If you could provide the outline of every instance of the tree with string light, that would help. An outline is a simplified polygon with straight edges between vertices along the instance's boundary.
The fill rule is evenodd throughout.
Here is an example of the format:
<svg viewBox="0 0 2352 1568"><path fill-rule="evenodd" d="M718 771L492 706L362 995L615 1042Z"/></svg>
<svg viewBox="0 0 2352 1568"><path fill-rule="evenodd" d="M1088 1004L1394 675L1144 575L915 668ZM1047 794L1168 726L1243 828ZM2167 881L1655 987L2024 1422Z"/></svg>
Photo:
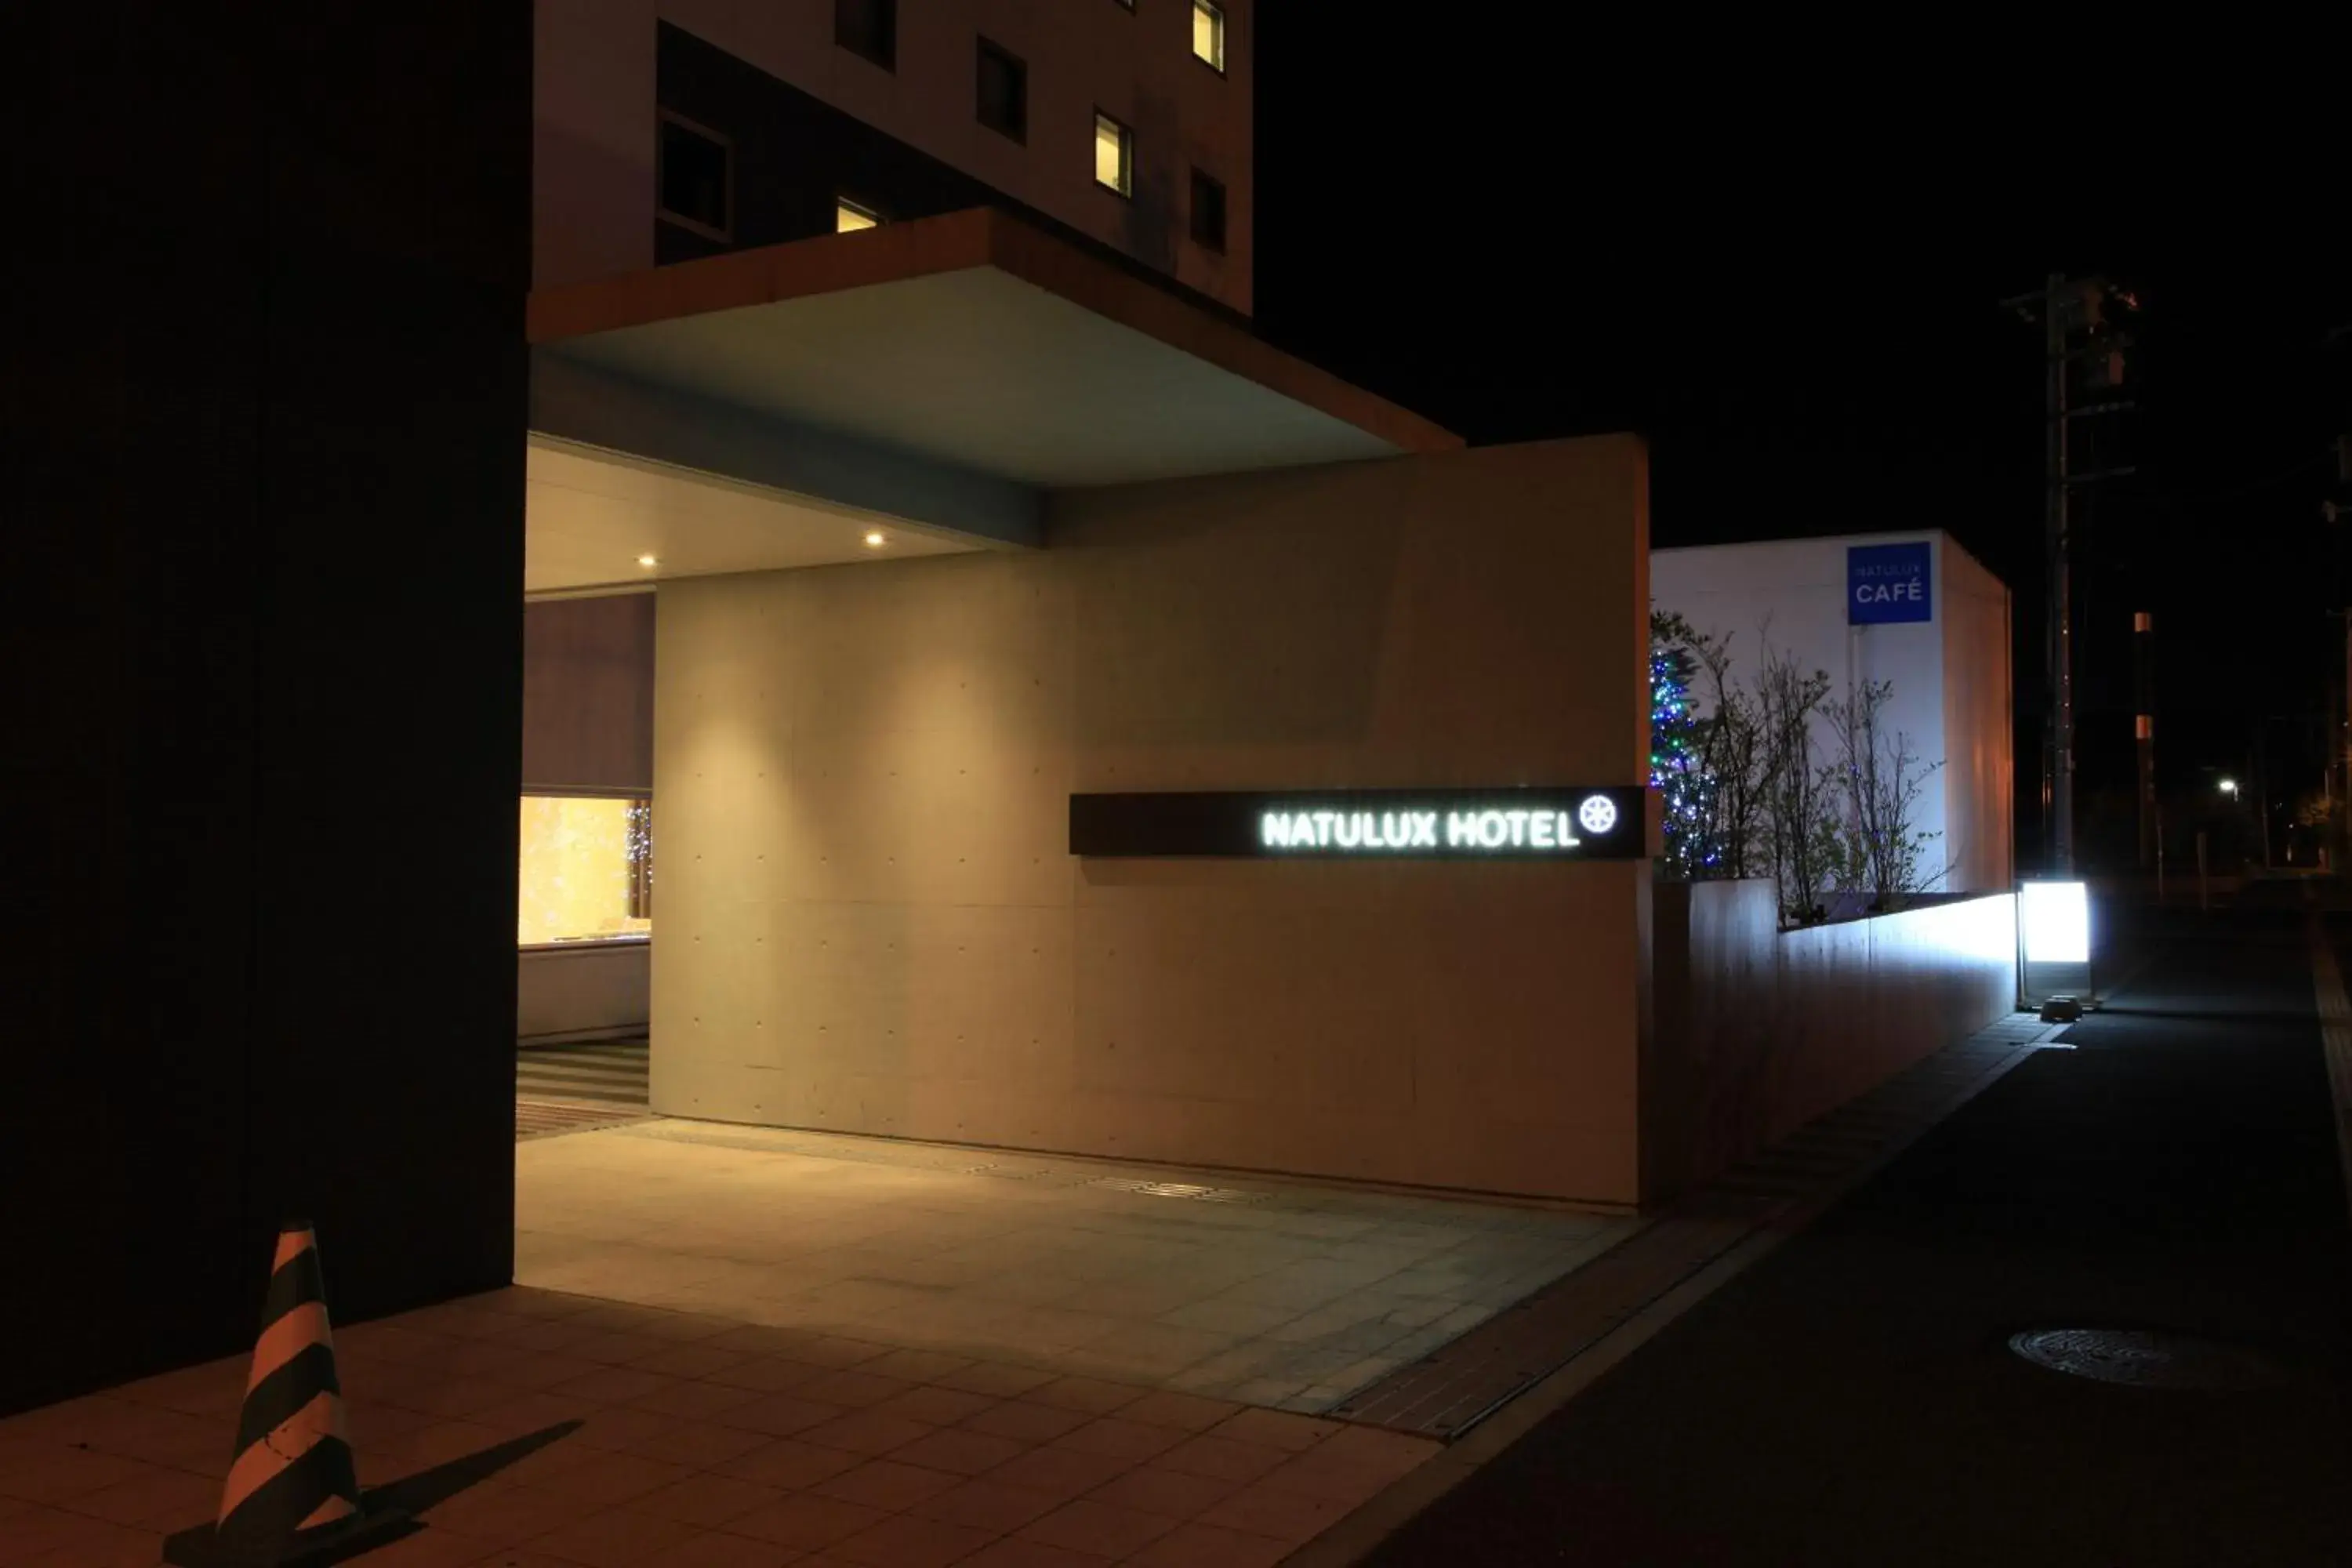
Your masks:
<svg viewBox="0 0 2352 1568"><path fill-rule="evenodd" d="M1724 875L1715 826L1715 779L1706 762L1706 722L1695 712L1691 689L1705 641L1681 615L1654 609L1651 614L1649 655L1651 705L1650 786L1660 793L1664 842L1662 873L1679 879L1698 879Z"/></svg>

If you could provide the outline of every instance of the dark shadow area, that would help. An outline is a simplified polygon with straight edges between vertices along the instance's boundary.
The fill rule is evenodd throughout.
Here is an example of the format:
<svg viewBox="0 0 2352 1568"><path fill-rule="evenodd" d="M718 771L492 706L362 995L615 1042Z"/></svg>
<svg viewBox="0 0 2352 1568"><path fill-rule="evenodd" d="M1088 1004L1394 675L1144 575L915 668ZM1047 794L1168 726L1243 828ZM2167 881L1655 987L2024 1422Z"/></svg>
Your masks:
<svg viewBox="0 0 2352 1568"><path fill-rule="evenodd" d="M363 1502L369 1510L383 1506L413 1514L421 1514L487 1478L583 1427L584 1421L573 1418L376 1487L362 1489Z"/></svg>
<svg viewBox="0 0 2352 1568"><path fill-rule="evenodd" d="M515 884L530 237L532 19L529 6L247 8L233 17L148 0L49 8L10 37L26 181L11 205L42 216L47 240L24 251L6 340L9 556L27 593L8 619L24 669L6 693L8 801L45 844L13 868L3 952L13 1039L0 1142L43 1175L41 1200L0 1204L0 1257L75 1289L0 1289L0 1414L250 1349L278 1222L295 1212L317 1222L338 1321L353 1322L506 1284L513 1275L511 1042L516 1016ZM319 915L345 867L396 942L362 942ZM395 533L423 569L384 571L376 539ZM92 103L109 105L106 134L79 130Z"/></svg>
<svg viewBox="0 0 2352 1568"><path fill-rule="evenodd" d="M415 1473L383 1486L362 1489L361 1514L350 1528L303 1551L289 1552L276 1560L284 1568L322 1568L354 1558L429 1528L416 1517L536 1451L578 1430L585 1422L574 1418ZM224 1546L215 1541L214 1527L209 1522L171 1535L163 1545L163 1561L185 1568L249 1568L253 1559L247 1548Z"/></svg>

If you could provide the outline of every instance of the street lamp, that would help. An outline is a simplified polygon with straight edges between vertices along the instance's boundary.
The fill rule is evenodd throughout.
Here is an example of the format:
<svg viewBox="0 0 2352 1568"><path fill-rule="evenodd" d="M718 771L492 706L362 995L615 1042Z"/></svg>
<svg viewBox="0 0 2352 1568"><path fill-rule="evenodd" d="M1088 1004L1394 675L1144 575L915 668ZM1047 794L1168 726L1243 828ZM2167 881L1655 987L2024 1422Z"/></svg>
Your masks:
<svg viewBox="0 0 2352 1568"><path fill-rule="evenodd" d="M2234 799L2238 795L2239 786L2235 779L2224 777L2219 781L2218 787L2221 793Z"/></svg>

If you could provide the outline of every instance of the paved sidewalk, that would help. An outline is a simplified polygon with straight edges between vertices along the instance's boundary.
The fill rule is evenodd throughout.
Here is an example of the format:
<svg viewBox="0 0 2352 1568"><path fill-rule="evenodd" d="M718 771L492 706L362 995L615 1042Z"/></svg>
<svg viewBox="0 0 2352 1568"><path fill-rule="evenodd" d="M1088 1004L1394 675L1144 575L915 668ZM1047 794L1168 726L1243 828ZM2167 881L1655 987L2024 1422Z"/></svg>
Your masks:
<svg viewBox="0 0 2352 1568"><path fill-rule="evenodd" d="M876 1139L676 1120L530 1141L517 1148L517 1283L1236 1401L1316 1415L1583 1264L1633 1228L1633 1222L1559 1210Z"/></svg>
<svg viewBox="0 0 2352 1568"><path fill-rule="evenodd" d="M1688 1312L1385 1542L1369 1561L1383 1564L2290 1564L2352 1563L2352 1242L2316 1021L2303 910L2161 917L2157 959L2105 1010L2069 1032L2075 1049L2038 1051L1827 1215ZM2078 1326L2182 1332L2260 1351L2283 1374L2277 1386L2239 1391L2168 1391L2073 1378L2020 1361L2007 1343L2021 1330Z"/></svg>

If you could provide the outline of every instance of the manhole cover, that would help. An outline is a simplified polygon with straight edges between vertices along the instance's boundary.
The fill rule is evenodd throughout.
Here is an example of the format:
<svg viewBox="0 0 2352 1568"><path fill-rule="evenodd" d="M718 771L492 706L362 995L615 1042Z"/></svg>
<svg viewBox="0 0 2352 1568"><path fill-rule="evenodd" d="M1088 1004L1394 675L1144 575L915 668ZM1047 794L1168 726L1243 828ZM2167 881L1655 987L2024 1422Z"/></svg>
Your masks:
<svg viewBox="0 0 2352 1568"><path fill-rule="evenodd" d="M2045 1329L2019 1332L2009 1340L2010 1348L2022 1359L2053 1371L2107 1383L2156 1389L2230 1390L2272 1387L2284 1380L2281 1369L2263 1353L2245 1348L2187 1336L2153 1331L2093 1329Z"/></svg>
<svg viewBox="0 0 2352 1568"><path fill-rule="evenodd" d="M1121 1178L1100 1178L1088 1183L1090 1186L1146 1195L1232 1204L1252 1204L1260 1201L1265 1194L1191 1184Z"/></svg>

